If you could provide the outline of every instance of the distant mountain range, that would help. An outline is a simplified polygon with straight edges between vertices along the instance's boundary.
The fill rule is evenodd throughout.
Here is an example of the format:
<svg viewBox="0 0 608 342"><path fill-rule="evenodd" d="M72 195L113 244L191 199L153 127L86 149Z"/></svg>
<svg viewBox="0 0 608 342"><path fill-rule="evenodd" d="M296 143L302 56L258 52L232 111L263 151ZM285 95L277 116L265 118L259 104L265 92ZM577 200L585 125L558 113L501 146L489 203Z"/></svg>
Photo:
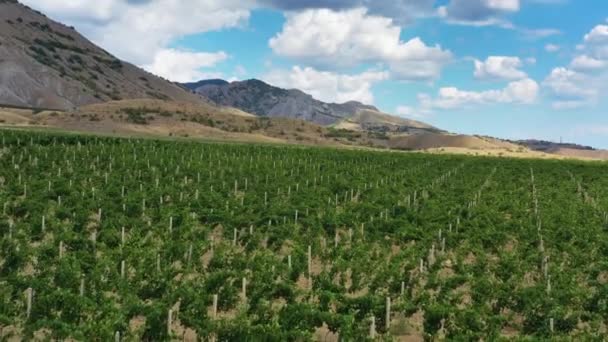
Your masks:
<svg viewBox="0 0 608 342"><path fill-rule="evenodd" d="M220 105L234 107L259 116L296 118L324 125L332 124L352 116L361 110L379 111L377 108L353 101L342 104L324 103L297 89L288 90L272 86L256 79L230 83L223 80L206 80L195 83L184 84L184 86Z"/></svg>
<svg viewBox="0 0 608 342"><path fill-rule="evenodd" d="M399 132L405 133L420 132L441 132L437 128L418 121L401 118L383 113L373 106L354 101L339 104L335 103L326 103L315 99L310 95L296 89L284 89L272 86L262 81L254 79L229 83L223 80L214 79L191 83L187 83L183 86L219 105L233 107L259 116L272 117L282 117L303 120L326 126L335 125L348 129Z"/></svg>

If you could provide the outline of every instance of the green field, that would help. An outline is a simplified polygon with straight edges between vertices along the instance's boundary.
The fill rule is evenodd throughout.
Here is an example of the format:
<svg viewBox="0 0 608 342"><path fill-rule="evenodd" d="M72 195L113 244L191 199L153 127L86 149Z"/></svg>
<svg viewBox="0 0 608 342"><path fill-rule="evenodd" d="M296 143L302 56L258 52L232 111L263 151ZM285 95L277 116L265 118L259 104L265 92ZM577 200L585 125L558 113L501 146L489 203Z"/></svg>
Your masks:
<svg viewBox="0 0 608 342"><path fill-rule="evenodd" d="M257 341L317 340L321 336L351 341L378 339L385 340L577 340L603 340L608 316L608 163L528 160L290 147L130 139L2 130L0 136L0 330L2 338L72 339L86 341L188 340Z"/></svg>

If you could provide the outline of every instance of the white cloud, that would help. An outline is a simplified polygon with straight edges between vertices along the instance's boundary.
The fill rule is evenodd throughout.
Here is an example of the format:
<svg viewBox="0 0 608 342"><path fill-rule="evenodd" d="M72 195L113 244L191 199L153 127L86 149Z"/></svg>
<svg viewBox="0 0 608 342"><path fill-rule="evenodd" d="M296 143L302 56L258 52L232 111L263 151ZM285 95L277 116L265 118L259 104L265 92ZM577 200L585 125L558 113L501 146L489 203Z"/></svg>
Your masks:
<svg viewBox="0 0 608 342"><path fill-rule="evenodd" d="M558 52L561 48L559 45L553 44L549 44L545 45L545 51L552 53Z"/></svg>
<svg viewBox="0 0 608 342"><path fill-rule="evenodd" d="M596 80L586 75L563 67L559 67L552 70L551 74L544 80L543 85L549 89L554 97L553 107L557 109L567 109L577 107L581 107L592 102L596 99L598 92L594 84Z"/></svg>
<svg viewBox="0 0 608 342"><path fill-rule="evenodd" d="M488 25L499 24L497 19L501 14L512 13L519 11L520 7L520 0L452 0L445 6L439 7L438 11L439 15L451 21L462 23L469 23L475 25Z"/></svg>
<svg viewBox="0 0 608 342"><path fill-rule="evenodd" d="M574 58L571 63L571 68L575 70L582 71L591 71L604 69L608 64L608 60L602 60L598 59L585 55L581 55Z"/></svg>
<svg viewBox="0 0 608 342"><path fill-rule="evenodd" d="M178 66L172 61L163 61L159 60L163 55L182 60L186 59L193 65L190 51L178 49L169 49L170 44L176 39L186 35L238 26L248 19L253 0L193 0L189 1L171 0L142 0L138 1L116 0L97 0L94 4L88 0L24 0L25 3L48 14L52 17L75 26L94 42L120 58L139 65L154 66L153 70L178 71L178 76L163 74L172 80L182 79L186 76L184 68ZM189 74L195 74L196 69L191 69Z"/></svg>
<svg viewBox="0 0 608 342"><path fill-rule="evenodd" d="M229 57L225 52L210 53L181 51L173 49L165 49L156 53L154 60L151 64L143 66L145 70L176 82L192 82L211 77L212 78L218 78L222 74L205 72L200 69L212 67L219 62L223 61Z"/></svg>
<svg viewBox="0 0 608 342"><path fill-rule="evenodd" d="M395 78L402 80L428 80L438 78L444 65L451 61L452 54L438 46L427 46L418 36L406 42L400 41L401 29L388 18L368 14L366 9L358 8L339 12L325 9L319 10L309 10L289 15L282 31L270 40L269 44L273 51L279 55L309 62L318 65L337 67L346 67L368 62L387 64Z"/></svg>
<svg viewBox="0 0 608 342"><path fill-rule="evenodd" d="M115 20L101 28L93 38L103 46L121 57L139 64L147 63L156 52L166 48L175 39L190 34L237 26L249 17L249 11L240 8L236 0L193 0L188 2L171 0L154 0L146 3L130 6Z"/></svg>
<svg viewBox="0 0 608 342"><path fill-rule="evenodd" d="M408 106L402 105L395 108L395 115L405 118L418 119L428 119L432 114L432 112L424 108L418 107L420 108L415 108Z"/></svg>
<svg viewBox="0 0 608 342"><path fill-rule="evenodd" d="M309 9L328 9L337 11L342 10L346 10L360 7L364 7L368 9L370 14L378 15L390 18L400 25L405 25L411 23L415 18L433 15L435 0L333 0L329 1L317 0L257 0L262 5L266 5L283 10L290 11L299 11Z"/></svg>
<svg viewBox="0 0 608 342"><path fill-rule="evenodd" d="M490 56L485 61L475 60L474 61L475 68L474 75L477 79L488 80L517 80L526 78L527 74L519 69L524 65L519 57L497 56Z"/></svg>
<svg viewBox="0 0 608 342"><path fill-rule="evenodd" d="M603 44L608 43L608 25L596 25L590 32L584 36L584 41L587 43L598 44L596 43Z"/></svg>
<svg viewBox="0 0 608 342"><path fill-rule="evenodd" d="M75 21L93 21L96 23L102 23L116 17L121 11L128 6L127 1L115 0L100 0L96 1L94 7L89 0L67 0L63 1L55 0L21 0L21 2L53 17L72 22Z"/></svg>
<svg viewBox="0 0 608 342"><path fill-rule="evenodd" d="M577 55L573 58L568 67L560 67L554 68L544 81L543 84L549 91L553 99L553 107L557 109L569 109L592 105L598 102L601 94L605 92L605 85L608 80L608 25L599 24L589 31L591 32L584 35L582 44L576 46Z"/></svg>
<svg viewBox="0 0 608 342"><path fill-rule="evenodd" d="M520 7L520 1L518 0L486 0L484 1L487 7L491 9L503 11L508 11L512 12L519 11Z"/></svg>
<svg viewBox="0 0 608 342"><path fill-rule="evenodd" d="M437 97L433 98L424 94L419 96L420 106L427 109L455 109L464 108L473 105L477 105L497 103L510 104L531 104L537 101L539 90L539 85L533 80L527 78L509 83L505 88L497 90L477 91L469 91L461 90L455 87L446 87L440 89Z"/></svg>
<svg viewBox="0 0 608 342"><path fill-rule="evenodd" d="M534 40L544 38L555 35L561 34L561 31L553 28L530 28L518 26L506 19L507 15L519 12L521 8L521 0L451 0L445 5L438 7L436 11L437 16L444 19L449 24L479 27L490 26L496 26L508 30L513 30L519 32L525 38ZM562 0L527 0L547 4L554 4Z"/></svg>
<svg viewBox="0 0 608 342"><path fill-rule="evenodd" d="M373 104L374 98L371 89L374 83L384 80L388 78L387 72L369 71L353 75L340 74L326 71L319 71L310 67L303 68L295 65L291 70L276 70L272 71L263 77L266 82L279 87L291 89L298 89L313 96L315 98L325 102L343 103L350 101L357 101L368 104Z"/></svg>

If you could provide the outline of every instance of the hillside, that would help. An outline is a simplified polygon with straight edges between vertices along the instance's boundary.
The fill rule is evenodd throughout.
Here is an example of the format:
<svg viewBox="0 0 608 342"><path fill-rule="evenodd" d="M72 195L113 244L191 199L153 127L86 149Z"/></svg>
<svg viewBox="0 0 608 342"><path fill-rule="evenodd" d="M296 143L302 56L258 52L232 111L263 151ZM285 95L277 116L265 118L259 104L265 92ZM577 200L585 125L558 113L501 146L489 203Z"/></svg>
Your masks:
<svg viewBox="0 0 608 342"><path fill-rule="evenodd" d="M147 98L186 101L201 101L199 97L175 84L155 76L133 65L118 59L92 43L72 28L51 20L42 14L12 0L0 0L0 104L40 108L72 109L79 106L113 100L137 98Z"/></svg>
<svg viewBox="0 0 608 342"><path fill-rule="evenodd" d="M422 122L407 119L391 115L374 110L363 109L358 111L350 117L342 121L335 125L336 128L341 128L359 131L367 131L388 133L411 134L438 133L444 132L434 127Z"/></svg>
<svg viewBox="0 0 608 342"><path fill-rule="evenodd" d="M219 105L235 107L260 116L294 118L316 123L324 126L333 125L337 128L372 131L377 132L405 132L438 131L438 129L423 123L396 117L379 111L376 107L353 101L340 104L322 102L299 90L278 88L259 80L252 79L240 82L234 82L230 83L222 80L207 80L183 85Z"/></svg>
<svg viewBox="0 0 608 342"><path fill-rule="evenodd" d="M4 127L58 131L79 132L101 135L199 140L228 141L254 143L266 143L365 149L369 148L386 150L417 151L440 153L514 157L519 158L563 158L590 159L583 156L565 156L536 151L494 138L426 132L414 134L387 132L388 133L327 127L297 119L260 117L229 107L223 107L205 103L194 103L186 101L168 101L152 99L133 99L107 102L83 106L73 111L37 110L4 107L0 107L0 127Z"/></svg>
<svg viewBox="0 0 608 342"><path fill-rule="evenodd" d="M152 99L135 99L129 100L112 101L84 106L74 111L36 110L0 107L0 126L34 129L45 129L98 134L104 135L166 137L228 141L253 142L330 146L386 148L387 137L365 132L341 131L300 120L285 118L272 118L258 117L231 107L222 107L205 103L194 103L186 101L168 101Z"/></svg>
<svg viewBox="0 0 608 342"><path fill-rule="evenodd" d="M526 147L532 150L566 157L586 159L593 159L608 160L608 150L599 150L592 147L571 143L558 143L541 140L530 140L515 141L515 143Z"/></svg>

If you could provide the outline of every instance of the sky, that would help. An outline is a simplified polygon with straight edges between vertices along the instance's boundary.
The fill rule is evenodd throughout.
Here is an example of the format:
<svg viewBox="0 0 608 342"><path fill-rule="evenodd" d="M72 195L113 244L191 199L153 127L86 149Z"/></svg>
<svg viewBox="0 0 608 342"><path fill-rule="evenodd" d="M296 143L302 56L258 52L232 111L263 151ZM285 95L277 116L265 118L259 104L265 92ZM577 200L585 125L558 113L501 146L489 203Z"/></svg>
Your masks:
<svg viewBox="0 0 608 342"><path fill-rule="evenodd" d="M486 135L510 139L540 139L573 142L608 149L608 92L603 85L608 83L608 1L602 0L190 0L21 0L26 4L45 13L54 19L73 26L91 40L118 57L172 81L187 82L219 77L231 81L257 78L279 87L300 89L323 101L339 103L354 100L374 105L385 112L426 122L451 132Z"/></svg>

